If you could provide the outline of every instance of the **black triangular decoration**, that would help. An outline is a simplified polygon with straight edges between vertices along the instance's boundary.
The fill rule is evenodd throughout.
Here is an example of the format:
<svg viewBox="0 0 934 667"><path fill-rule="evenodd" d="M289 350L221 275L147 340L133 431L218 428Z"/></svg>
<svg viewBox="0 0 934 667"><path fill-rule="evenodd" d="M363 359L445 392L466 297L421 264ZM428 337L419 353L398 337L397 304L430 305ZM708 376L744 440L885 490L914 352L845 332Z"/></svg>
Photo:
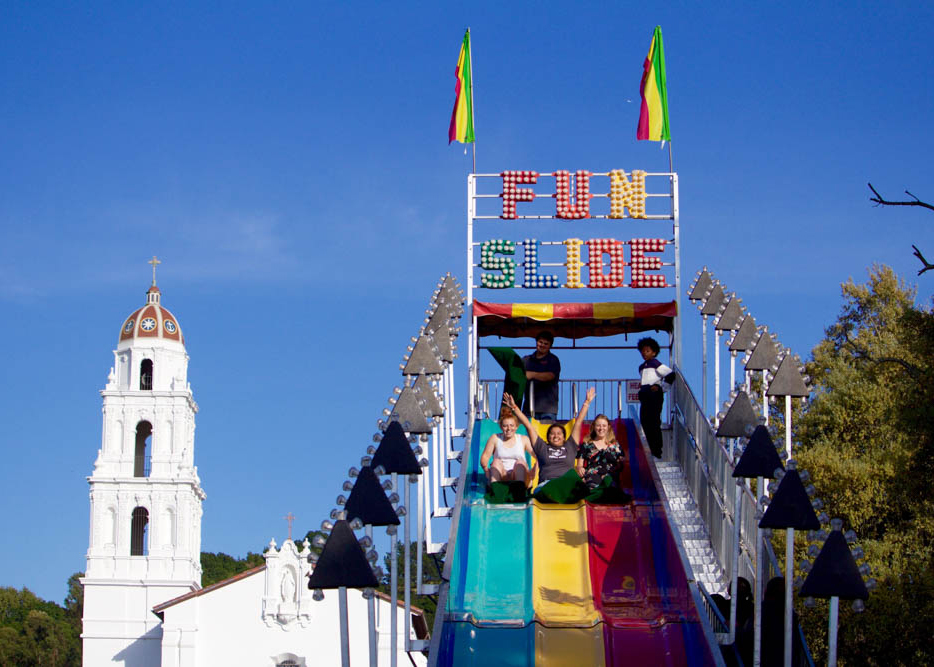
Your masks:
<svg viewBox="0 0 934 667"><path fill-rule="evenodd" d="M440 327L431 334L437 347L441 360L444 362L450 363L454 361L452 337L448 327Z"/></svg>
<svg viewBox="0 0 934 667"><path fill-rule="evenodd" d="M756 427L757 417L749 398L745 391L740 391L735 397L722 421L718 425L716 436L732 438L747 436L747 427Z"/></svg>
<svg viewBox="0 0 934 667"><path fill-rule="evenodd" d="M403 375L429 374L439 374L443 373L444 369L440 359L431 339L424 335L419 337L403 370Z"/></svg>
<svg viewBox="0 0 934 667"><path fill-rule="evenodd" d="M760 477L774 479L774 471L779 468L784 469L774 444L765 426L759 424L753 432L733 472L731 477L754 478Z"/></svg>
<svg viewBox="0 0 934 667"><path fill-rule="evenodd" d="M405 431L418 434L425 433L431 433L432 429L422 408L419 404L417 395L412 387L406 387L398 397L392 411L391 415L395 415Z"/></svg>
<svg viewBox="0 0 934 667"><path fill-rule="evenodd" d="M797 365L797 361L791 354L787 354L781 362L773 378L768 387L766 394L769 396L783 396L804 397L808 395L809 391L804 381L802 374L798 371Z"/></svg>
<svg viewBox="0 0 934 667"><path fill-rule="evenodd" d="M344 508L348 522L358 517L364 524L376 526L398 525L400 522L396 513L380 484L379 480L370 466L363 466L360 471Z"/></svg>
<svg viewBox="0 0 934 667"><path fill-rule="evenodd" d="M446 327L450 330L450 325L451 315L449 307L444 303L439 303L437 307L425 327L426 332L430 334L442 327Z"/></svg>
<svg viewBox="0 0 934 667"><path fill-rule="evenodd" d="M399 422L391 420L374 455L371 464L374 469L381 465L387 473L414 474L421 474L421 469L412 451L404 430Z"/></svg>
<svg viewBox="0 0 934 667"><path fill-rule="evenodd" d="M715 324L715 329L723 331L734 330L738 328L743 317L742 309L740 305L740 301L733 295L728 303L723 313L717 320Z"/></svg>
<svg viewBox="0 0 934 667"><path fill-rule="evenodd" d="M308 583L308 589L333 589L341 587L356 588L376 588L378 582L363 550L346 520L339 520L335 524L310 577Z"/></svg>
<svg viewBox="0 0 934 667"><path fill-rule="evenodd" d="M443 416L444 412L439 400L427 377L423 375L418 375L414 384L414 388L419 396L426 402L426 412L429 417L439 417Z"/></svg>
<svg viewBox="0 0 934 667"><path fill-rule="evenodd" d="M779 348L766 331L763 331L757 342L749 359L745 365L745 370L765 370L769 369L778 357Z"/></svg>
<svg viewBox="0 0 934 667"><path fill-rule="evenodd" d="M759 528L791 528L799 530L820 530L820 524L799 476L797 470L787 470L762 519L759 524Z"/></svg>
<svg viewBox="0 0 934 667"><path fill-rule="evenodd" d="M805 597L825 598L836 597L847 600L859 599L868 600L869 593L859 572L856 563L841 531L835 529L826 540L812 567L804 583L800 594Z"/></svg>
<svg viewBox="0 0 934 667"><path fill-rule="evenodd" d="M702 299L713 282L710 274L705 267L698 276L693 288L689 291L688 296L689 300L693 301L697 301Z"/></svg>
<svg viewBox="0 0 934 667"><path fill-rule="evenodd" d="M729 346L729 351L745 351L751 349L753 340L756 332L756 325L753 317L747 314L744 318L739 328L731 340Z"/></svg>
<svg viewBox="0 0 934 667"><path fill-rule="evenodd" d="M724 290L719 283L714 286L708 299L703 307L700 311L702 315L716 315L725 298Z"/></svg>

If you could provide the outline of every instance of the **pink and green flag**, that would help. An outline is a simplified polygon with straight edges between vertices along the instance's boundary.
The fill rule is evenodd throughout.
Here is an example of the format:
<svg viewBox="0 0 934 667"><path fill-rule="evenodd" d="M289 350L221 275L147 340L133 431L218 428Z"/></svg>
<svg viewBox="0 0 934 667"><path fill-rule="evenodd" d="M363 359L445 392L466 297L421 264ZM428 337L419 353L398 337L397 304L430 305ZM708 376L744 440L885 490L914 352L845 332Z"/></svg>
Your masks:
<svg viewBox="0 0 934 667"><path fill-rule="evenodd" d="M644 71L641 82L640 89L642 99L637 134L637 140L670 141L670 136L664 51L661 27L656 26L647 56L644 63Z"/></svg>
<svg viewBox="0 0 934 667"><path fill-rule="evenodd" d="M462 143L471 143L475 141L474 132L470 40L470 33L469 28L465 33L455 72L455 90L456 96L449 128L449 144L455 140Z"/></svg>

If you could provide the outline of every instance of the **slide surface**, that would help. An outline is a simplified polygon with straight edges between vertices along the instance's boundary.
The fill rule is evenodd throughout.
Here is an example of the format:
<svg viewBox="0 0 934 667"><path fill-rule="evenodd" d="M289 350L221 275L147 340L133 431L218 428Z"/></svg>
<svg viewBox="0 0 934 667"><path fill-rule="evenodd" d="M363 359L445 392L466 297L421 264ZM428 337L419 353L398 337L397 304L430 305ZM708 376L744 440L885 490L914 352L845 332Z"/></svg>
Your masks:
<svg viewBox="0 0 934 667"><path fill-rule="evenodd" d="M496 422L486 420L475 425L470 447L456 539L452 545L450 580L437 665L472 665L487 667L494 665L621 665L626 664L715 665L644 449L632 420L617 420L613 427L628 459L619 483L635 498L630 505L550 505L538 503L490 504L484 499L485 481L478 459L489 436L499 431Z"/></svg>

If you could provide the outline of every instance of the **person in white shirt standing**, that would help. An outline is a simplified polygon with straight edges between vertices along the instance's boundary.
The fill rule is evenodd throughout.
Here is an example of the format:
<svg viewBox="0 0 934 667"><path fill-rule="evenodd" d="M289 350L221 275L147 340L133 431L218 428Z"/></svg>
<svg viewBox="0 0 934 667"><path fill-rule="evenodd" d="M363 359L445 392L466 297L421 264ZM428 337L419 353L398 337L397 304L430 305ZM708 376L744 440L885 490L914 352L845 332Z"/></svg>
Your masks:
<svg viewBox="0 0 934 667"><path fill-rule="evenodd" d="M641 382L639 393L640 404L640 421L651 451L656 458L661 459L663 447L663 439L661 429L661 413L663 408L665 385L670 385L675 380L675 375L672 369L660 362L657 358L660 348L656 340L650 337L639 339L637 346L644 361L639 367Z"/></svg>

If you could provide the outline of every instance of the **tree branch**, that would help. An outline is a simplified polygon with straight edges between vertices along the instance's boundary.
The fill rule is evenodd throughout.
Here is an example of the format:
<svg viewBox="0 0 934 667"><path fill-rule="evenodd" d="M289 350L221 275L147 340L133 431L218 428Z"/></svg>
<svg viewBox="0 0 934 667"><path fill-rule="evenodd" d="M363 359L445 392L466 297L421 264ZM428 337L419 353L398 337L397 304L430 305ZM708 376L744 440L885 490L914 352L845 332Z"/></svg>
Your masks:
<svg viewBox="0 0 934 667"><path fill-rule="evenodd" d="M870 198L870 200L878 205L889 206L919 206L934 211L934 205L928 203L920 200L913 194L906 190L905 193L911 197L912 201L894 201L884 199L872 185L871 183L866 183L875 196Z"/></svg>
<svg viewBox="0 0 934 667"><path fill-rule="evenodd" d="M851 352L856 360L864 360L874 364L879 364L894 363L900 365L916 383L921 381L922 369L902 359L894 357L872 357L867 351L856 344L849 336L849 330L844 333L845 338L844 347L849 347Z"/></svg>
<svg viewBox="0 0 934 667"><path fill-rule="evenodd" d="M924 267L917 272L919 276L925 272L929 270L934 269L934 264L929 263L924 257L918 248L914 245L911 245L915 252L913 253L922 263Z"/></svg>

